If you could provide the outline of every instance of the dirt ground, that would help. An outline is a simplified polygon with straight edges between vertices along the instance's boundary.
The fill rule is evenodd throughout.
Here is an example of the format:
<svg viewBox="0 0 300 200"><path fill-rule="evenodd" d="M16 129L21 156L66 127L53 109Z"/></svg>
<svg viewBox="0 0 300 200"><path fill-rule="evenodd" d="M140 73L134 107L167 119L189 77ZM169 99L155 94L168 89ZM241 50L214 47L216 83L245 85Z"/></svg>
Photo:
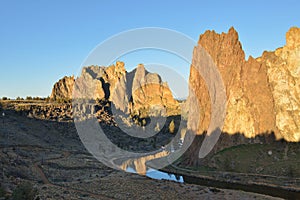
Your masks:
<svg viewBox="0 0 300 200"><path fill-rule="evenodd" d="M75 128L73 122L61 122L35 119L11 110L4 110L6 116L1 118L0 123L0 155L1 159L0 168L2 172L0 176L1 186L6 192L8 196L12 194L17 185L25 181L30 182L37 188L40 199L174 199L277 199L272 197L258 194L232 190L220 189L215 188L183 183L179 183L163 180L155 180L147 177L115 170L105 166L88 153L82 144L78 136Z"/></svg>

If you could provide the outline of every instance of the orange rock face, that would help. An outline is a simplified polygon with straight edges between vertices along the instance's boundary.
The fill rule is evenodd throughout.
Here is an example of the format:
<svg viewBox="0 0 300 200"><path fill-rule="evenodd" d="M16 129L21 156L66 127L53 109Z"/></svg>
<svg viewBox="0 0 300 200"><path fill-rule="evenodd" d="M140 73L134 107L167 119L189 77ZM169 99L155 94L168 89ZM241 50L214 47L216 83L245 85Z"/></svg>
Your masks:
<svg viewBox="0 0 300 200"><path fill-rule="evenodd" d="M149 114L154 115L158 114L161 115L174 115L178 114L179 107L179 103L174 99L172 93L167 84L162 82L161 78L158 74L150 73L146 71L143 65L139 65L137 68L133 79L132 88L133 112L141 114L145 116ZM142 110L145 113L141 113Z"/></svg>
<svg viewBox="0 0 300 200"><path fill-rule="evenodd" d="M274 132L277 139L283 138L288 141L300 141L300 98L299 94L300 90L299 84L300 70L300 47L299 43L300 33L300 28L292 28L287 34L287 45L284 47L273 52L265 53L261 58L255 59L251 57L246 61L244 52L238 38L238 34L232 27L228 33L217 34L213 31L208 31L201 35L198 44L204 48L211 57L221 74L226 91L227 101L227 105L225 123L222 131L230 134L241 133L250 138L260 134ZM197 98L198 104L200 110L198 116L190 115L188 122L188 128L201 134L207 130L211 119L211 103L208 91L204 81L196 69L197 63L194 58L191 66L189 83ZM189 101L190 110L194 110L196 105L194 101ZM200 121L196 127L193 122L196 117L200 117ZM198 52L196 47L194 51L194 57Z"/></svg>
<svg viewBox="0 0 300 200"><path fill-rule="evenodd" d="M75 80L73 76L68 77L66 76L64 77L54 84L50 98L55 100L60 99L70 99L72 98L72 94Z"/></svg>

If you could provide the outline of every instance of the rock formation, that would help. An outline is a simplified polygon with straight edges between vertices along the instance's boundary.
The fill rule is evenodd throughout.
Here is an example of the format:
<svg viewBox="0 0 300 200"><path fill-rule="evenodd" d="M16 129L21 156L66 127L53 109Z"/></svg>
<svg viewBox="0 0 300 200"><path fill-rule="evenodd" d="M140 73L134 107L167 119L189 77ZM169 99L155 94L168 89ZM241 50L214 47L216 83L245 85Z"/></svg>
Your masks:
<svg viewBox="0 0 300 200"><path fill-rule="evenodd" d="M291 28L286 35L286 45L282 48L277 49L275 52L265 52L259 60L261 63L267 67L267 71L268 79L271 91L273 95L274 107L276 115L276 127L283 138L289 141L300 141L300 28Z"/></svg>
<svg viewBox="0 0 300 200"><path fill-rule="evenodd" d="M251 57L245 61L245 54L239 41L237 32L232 27L228 33L217 34L213 31L208 31L201 35L197 46L202 46L211 57L218 69L223 79L226 91L227 99L227 106L225 123L222 131L230 134L241 133L246 137L251 138L261 134L274 132L277 139L284 139L288 141L300 141L300 28L292 28L286 35L287 44L282 48L277 49L275 52L265 52L262 57L255 59ZM198 64L196 58L199 50L195 48L193 54L193 59L191 67L189 80L190 88L195 93L200 109L199 116L189 115L188 128L200 134L204 133L207 129L210 122L211 114L211 104L206 85L197 70ZM192 110L197 106L195 101L189 101L190 110ZM193 126L193 121L200 116L200 122L197 127Z"/></svg>
<svg viewBox="0 0 300 200"><path fill-rule="evenodd" d="M108 67L104 67L94 66L84 67L80 76L76 80L75 88L75 92L74 96L77 98L98 99L105 99L112 100L112 92L114 89L116 84L120 78L124 76L126 72L124 66L124 62L117 62L116 64Z"/></svg>
<svg viewBox="0 0 300 200"><path fill-rule="evenodd" d="M141 63L136 69L131 72L127 73L124 66L125 66L123 62L116 62L116 64L108 67L91 66L83 68L80 76L76 80L74 85L74 76L72 84L65 84L68 79L66 77L55 84L51 97L52 99L63 98L72 98L73 86L74 88L74 92L73 97L80 99L95 99L111 101L116 109L128 114L144 117L151 115L178 115L180 112L180 107L178 102L173 98L172 93L166 82L163 82L158 74L148 72Z"/></svg>
<svg viewBox="0 0 300 200"><path fill-rule="evenodd" d="M150 115L177 115L179 108L179 103L173 98L172 93L168 86L166 82L162 82L161 78L158 74L154 73L150 73L145 69L143 65L139 65L130 75L130 72L127 80L132 89L127 93L133 96L127 98L132 101L132 113L143 116ZM132 84L130 78L133 77Z"/></svg>
<svg viewBox="0 0 300 200"><path fill-rule="evenodd" d="M70 99L72 98L72 94L75 80L73 76L68 77L66 76L64 77L54 84L50 98L54 100L63 99Z"/></svg>

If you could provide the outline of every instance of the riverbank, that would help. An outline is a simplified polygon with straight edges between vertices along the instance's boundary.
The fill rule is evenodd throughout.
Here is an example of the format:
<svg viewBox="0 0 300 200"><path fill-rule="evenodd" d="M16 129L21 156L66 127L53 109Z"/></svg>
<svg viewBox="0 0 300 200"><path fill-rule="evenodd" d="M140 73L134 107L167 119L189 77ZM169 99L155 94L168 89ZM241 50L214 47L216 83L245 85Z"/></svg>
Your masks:
<svg viewBox="0 0 300 200"><path fill-rule="evenodd" d="M294 183L288 184L277 184L283 181L288 182L287 177L278 177L265 175L251 174L244 174L229 172L207 172L203 173L199 172L189 169L181 169L173 165L159 170L176 176L182 176L185 183L194 184L211 187L211 186L219 188L228 189L241 190L246 192L250 192L282 198L287 199L300 199L300 186L299 188L300 179L291 180Z"/></svg>

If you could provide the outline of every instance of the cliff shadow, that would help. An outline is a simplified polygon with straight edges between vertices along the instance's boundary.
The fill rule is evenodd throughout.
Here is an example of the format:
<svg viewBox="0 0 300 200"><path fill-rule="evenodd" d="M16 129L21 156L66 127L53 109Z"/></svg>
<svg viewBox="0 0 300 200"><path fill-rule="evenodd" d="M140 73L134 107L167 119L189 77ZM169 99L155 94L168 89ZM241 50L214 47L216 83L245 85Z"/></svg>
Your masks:
<svg viewBox="0 0 300 200"><path fill-rule="evenodd" d="M105 99L109 99L111 94L110 93L110 83L103 81L105 80L101 77L99 80L101 81L103 90L105 95L104 97Z"/></svg>
<svg viewBox="0 0 300 200"><path fill-rule="evenodd" d="M123 149L134 152L146 153L152 151L160 150L164 146L170 143L174 137L180 137L180 134L175 134L181 129L180 125L181 117L180 115L163 117L159 116L155 117L149 117L141 118L137 116L123 115L121 117L115 116L117 126L108 126L104 123L100 123L100 124L106 135L114 144ZM170 125L173 121L174 125L173 130L170 131Z"/></svg>
<svg viewBox="0 0 300 200"><path fill-rule="evenodd" d="M246 173L284 176L293 178L296 177L300 177L299 157L300 149L300 144L298 143L288 142L282 139L276 139L274 132L271 131L260 134L252 138L245 137L243 133L239 133L229 134L224 132L221 134L219 139L213 148L207 156L201 159L199 157L199 152L204 140L206 136L206 131L200 135L196 135L191 145L177 163L180 166L184 168L191 168L202 171L218 171L229 172ZM195 134L190 131L186 134Z"/></svg>

